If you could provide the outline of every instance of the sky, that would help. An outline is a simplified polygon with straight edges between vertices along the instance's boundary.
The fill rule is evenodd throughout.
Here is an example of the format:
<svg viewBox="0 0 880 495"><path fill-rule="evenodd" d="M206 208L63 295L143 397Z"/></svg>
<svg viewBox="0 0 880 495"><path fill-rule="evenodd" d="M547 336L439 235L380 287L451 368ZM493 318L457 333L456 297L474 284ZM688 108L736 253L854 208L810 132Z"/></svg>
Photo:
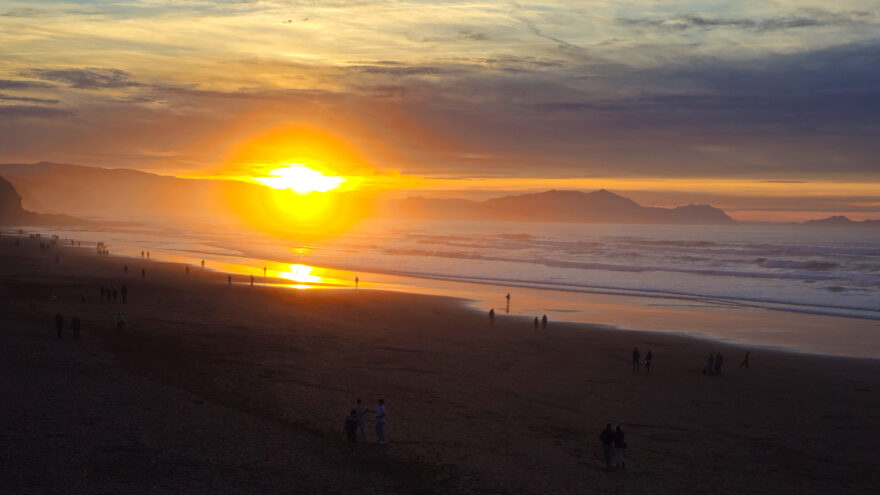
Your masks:
<svg viewBox="0 0 880 495"><path fill-rule="evenodd" d="M483 197L525 190L609 188L656 206L708 201L744 219L817 217L825 213L844 213L856 218L880 218L880 8L875 0L708 1L284 1L278 0L0 1L0 163L49 161L139 169L184 176L244 176L269 160L284 161L283 143L316 135L326 153L323 168L335 174L366 176L365 183L429 195ZM270 141L276 153L251 153Z"/></svg>

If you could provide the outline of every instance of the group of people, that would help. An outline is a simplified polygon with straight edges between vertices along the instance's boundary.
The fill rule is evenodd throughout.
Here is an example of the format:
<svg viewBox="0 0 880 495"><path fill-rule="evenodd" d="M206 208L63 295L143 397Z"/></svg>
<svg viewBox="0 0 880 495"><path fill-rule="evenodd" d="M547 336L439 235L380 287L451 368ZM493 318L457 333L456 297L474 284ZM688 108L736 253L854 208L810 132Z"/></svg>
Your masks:
<svg viewBox="0 0 880 495"><path fill-rule="evenodd" d="M363 404L362 399L358 398L354 407L350 410L350 414L345 418L344 427L344 431L349 451L354 455L356 452L356 446L358 442L358 436L360 436L360 443L367 443L366 426L366 414L370 412L374 412L376 421L375 429L379 445L384 445L388 443L385 434L386 412L386 408L384 404L384 399L378 399L377 403L377 407L375 411L367 409Z"/></svg>
<svg viewBox="0 0 880 495"><path fill-rule="evenodd" d="M100 299L102 303L106 300L108 302L117 302L119 296L121 293L123 305L127 303L128 289L123 283L122 288L118 290L115 288L106 288L103 286L100 287Z"/></svg>
<svg viewBox="0 0 880 495"><path fill-rule="evenodd" d="M74 315L70 321L70 328L72 332L74 341L79 341L80 337L81 322L78 316ZM57 336L60 340L63 336L64 318L59 311L54 317L56 325Z"/></svg>
<svg viewBox="0 0 880 495"><path fill-rule="evenodd" d="M625 435L620 425L618 424L614 430L609 422L601 433L600 438L603 448L603 453L605 462L608 469L620 467L625 467L625 458L624 454L627 447L625 439Z"/></svg>
<svg viewBox="0 0 880 495"><path fill-rule="evenodd" d="M635 373L640 373L640 352L637 346L632 350L632 371ZM653 358L652 350L649 350L645 357L644 363L646 372L650 375L650 371Z"/></svg>

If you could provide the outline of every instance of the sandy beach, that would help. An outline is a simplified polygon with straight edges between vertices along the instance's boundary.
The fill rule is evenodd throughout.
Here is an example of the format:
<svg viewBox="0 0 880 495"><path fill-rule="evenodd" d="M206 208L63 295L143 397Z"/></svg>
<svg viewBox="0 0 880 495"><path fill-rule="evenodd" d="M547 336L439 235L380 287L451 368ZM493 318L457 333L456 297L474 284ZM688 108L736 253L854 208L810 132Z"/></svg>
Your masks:
<svg viewBox="0 0 880 495"><path fill-rule="evenodd" d="M546 332L534 332L530 322L500 314L495 325L459 300L361 289L303 290L248 285L240 275L230 287L225 274L193 268L188 278L182 265L95 254L91 247L39 249L38 240L2 236L0 242L0 358L3 390L0 491L4 493L841 493L868 493L880 486L880 361L751 349L751 368L738 368L745 348L676 335L611 330L580 324L551 323ZM377 446L372 414L366 423L370 442L350 456L342 436L343 421L358 396L372 409L380 396L387 403L389 445ZM628 443L626 469L605 470L598 436L608 422L623 425ZM630 352L634 346L655 356L651 374L631 372ZM726 362L721 377L700 374L709 352L722 352ZM101 302L99 288L127 286L128 304ZM74 314L82 320L82 342L74 343L67 323ZM59 311L66 319L63 339L56 338L53 317ZM125 315L125 332L117 334L114 319L118 311Z"/></svg>

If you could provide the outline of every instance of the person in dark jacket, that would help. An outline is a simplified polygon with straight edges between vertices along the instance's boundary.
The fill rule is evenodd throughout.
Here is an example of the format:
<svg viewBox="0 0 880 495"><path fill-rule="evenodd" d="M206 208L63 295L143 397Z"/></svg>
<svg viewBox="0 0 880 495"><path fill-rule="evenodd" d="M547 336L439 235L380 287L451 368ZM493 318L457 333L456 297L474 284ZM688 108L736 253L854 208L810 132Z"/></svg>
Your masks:
<svg viewBox="0 0 880 495"><path fill-rule="evenodd" d="M613 451L614 433L610 424L607 424L605 429L600 435L600 440L603 445L603 451L604 457L606 464L606 468L611 468L612 454Z"/></svg>
<svg viewBox="0 0 880 495"><path fill-rule="evenodd" d="M627 446L625 439L624 432L618 424L614 433L614 441L615 461L616 459L615 467L625 467L624 451Z"/></svg>
<svg viewBox="0 0 880 495"><path fill-rule="evenodd" d="M62 338L62 334L63 330L64 320L63 316L59 313L57 313L54 318L56 325L57 335L59 339Z"/></svg>
<svg viewBox="0 0 880 495"><path fill-rule="evenodd" d="M356 410L352 409L345 420L344 427L347 443L349 450L353 455L356 453L357 433L358 427L360 422L357 417Z"/></svg>
<svg viewBox="0 0 880 495"><path fill-rule="evenodd" d="M645 365L646 371L649 375L650 372L650 368L652 363L653 357L652 352L653 351L649 350L646 355L645 360Z"/></svg>

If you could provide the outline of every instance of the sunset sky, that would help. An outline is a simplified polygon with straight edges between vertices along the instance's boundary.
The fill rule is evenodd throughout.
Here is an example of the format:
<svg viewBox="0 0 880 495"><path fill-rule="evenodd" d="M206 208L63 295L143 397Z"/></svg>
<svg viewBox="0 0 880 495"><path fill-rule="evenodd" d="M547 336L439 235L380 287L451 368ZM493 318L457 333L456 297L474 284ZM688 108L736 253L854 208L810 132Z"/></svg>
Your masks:
<svg viewBox="0 0 880 495"><path fill-rule="evenodd" d="M711 202L741 219L818 217L826 213L846 213L855 218L880 218L880 10L876 1L855 0L711 1L310 1L16 1L0 0L0 162L52 161L110 167L125 167L185 176L244 176L263 172L286 160L284 144L302 134L301 148L317 140L313 159L332 174L361 177L363 185L445 196L485 197L519 190L612 188L651 205ZM274 152L254 151L269 142Z"/></svg>

